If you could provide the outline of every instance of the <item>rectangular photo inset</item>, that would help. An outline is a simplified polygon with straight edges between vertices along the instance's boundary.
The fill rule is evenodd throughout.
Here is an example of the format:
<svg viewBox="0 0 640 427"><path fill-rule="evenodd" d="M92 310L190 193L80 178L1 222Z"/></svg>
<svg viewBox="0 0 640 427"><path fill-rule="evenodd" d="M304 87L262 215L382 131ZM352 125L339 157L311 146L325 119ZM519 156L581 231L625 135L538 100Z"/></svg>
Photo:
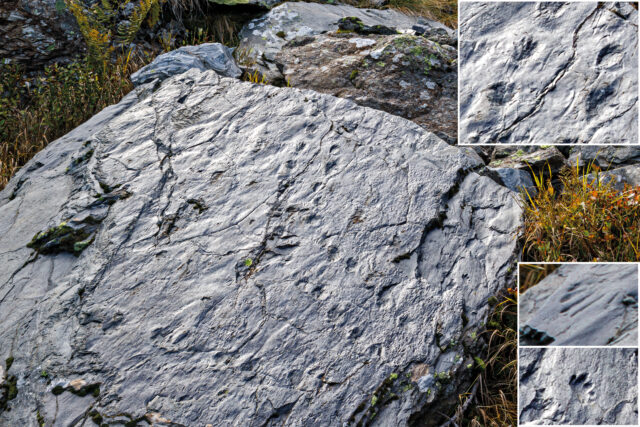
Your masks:
<svg viewBox="0 0 640 427"><path fill-rule="evenodd" d="M526 264L520 263L519 268L519 315L518 322L519 342L520 346L638 346L638 265L633 263L625 264L610 263Z"/></svg>
<svg viewBox="0 0 640 427"><path fill-rule="evenodd" d="M536 425L638 425L638 349L634 348L521 348L519 359L519 420L521 426Z"/></svg>
<svg viewBox="0 0 640 427"><path fill-rule="evenodd" d="M638 3L605 2L461 2L459 8L459 138L461 145L525 144L530 145L604 144L638 144Z"/></svg>

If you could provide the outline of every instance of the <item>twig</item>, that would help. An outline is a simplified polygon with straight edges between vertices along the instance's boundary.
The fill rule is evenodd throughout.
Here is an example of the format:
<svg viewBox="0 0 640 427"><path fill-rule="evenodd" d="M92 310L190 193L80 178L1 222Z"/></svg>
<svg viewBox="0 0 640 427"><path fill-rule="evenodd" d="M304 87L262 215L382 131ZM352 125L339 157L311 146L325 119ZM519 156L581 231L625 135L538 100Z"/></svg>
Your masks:
<svg viewBox="0 0 640 427"><path fill-rule="evenodd" d="M473 401L479 385L479 381L476 381L467 399L463 405L459 408L456 415L451 418L443 414L440 414L444 416L449 420L439 427L449 427L447 426L459 427L456 422L456 418L461 417L467 409L472 401Z"/></svg>

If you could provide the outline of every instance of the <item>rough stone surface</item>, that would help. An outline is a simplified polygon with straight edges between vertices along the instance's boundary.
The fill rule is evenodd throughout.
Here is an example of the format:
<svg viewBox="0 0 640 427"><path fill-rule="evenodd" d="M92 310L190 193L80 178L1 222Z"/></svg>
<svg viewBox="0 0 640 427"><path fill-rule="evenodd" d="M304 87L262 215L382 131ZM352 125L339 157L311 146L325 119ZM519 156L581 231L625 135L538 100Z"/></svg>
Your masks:
<svg viewBox="0 0 640 427"><path fill-rule="evenodd" d="M506 168L491 168L489 169L497 173L504 186L516 192L520 192L526 189L531 196L537 195L537 190L530 173L522 169Z"/></svg>
<svg viewBox="0 0 640 427"><path fill-rule="evenodd" d="M10 372L17 376L18 394L0 418L0 424L32 425L38 409L45 418L72 419L88 405L109 423L162 419L185 425L332 425L362 421L380 425L403 425L424 416L423 425L440 425L444 420L434 416L448 403L455 404L464 382L472 376L462 343L485 322L489 297L511 281L520 211L511 191L474 172L482 163L471 151L454 147L407 120L312 91L257 85L218 76L212 71L190 70L157 86L143 85L128 97L36 155L0 193L0 358L16 357ZM88 218L98 207L105 214L97 218L94 240L79 253L38 253L26 246L34 235L76 217ZM429 374L439 379L421 392L418 381ZM78 378L85 382L79 392L70 381ZM116 191L127 191L129 197L110 197ZM50 385L40 377L43 369L49 374Z"/></svg>
<svg viewBox="0 0 640 427"><path fill-rule="evenodd" d="M316 3L296 2L282 4L274 8L262 17L252 21L245 25L239 34L240 42L237 54L241 63L250 64L266 76L269 81L274 81L281 77L281 73L274 61L276 55L288 41L301 36L311 36L326 32L336 31L338 27L338 20L347 17L357 17L364 25L371 26L381 25L401 31L416 32L411 28L416 27L422 32L437 29L453 35L453 30L435 21L406 15L394 10L362 9L345 5L328 5Z"/></svg>
<svg viewBox="0 0 640 427"><path fill-rule="evenodd" d="M361 105L379 109L411 120L453 144L457 139L457 50L455 46L441 44L421 36L409 35L384 35L349 33L331 33L322 35L298 37L288 42L274 58L286 82L294 87L309 89L349 99Z"/></svg>
<svg viewBox="0 0 640 427"><path fill-rule="evenodd" d="M636 146L621 146L613 147L594 146L590 147L572 147L569 157L569 162L572 167L578 164L582 167L590 163L594 164L605 170L628 165L640 163L640 147Z"/></svg>
<svg viewBox="0 0 640 427"><path fill-rule="evenodd" d="M73 57L83 49L81 37L74 19L67 11L63 0L3 0L0 4L0 60L19 63L30 69L39 69L55 60L59 61Z"/></svg>
<svg viewBox="0 0 640 427"><path fill-rule="evenodd" d="M562 153L553 145L548 147L536 147L536 150L521 150L512 151L504 157L500 157L494 156L493 160L489 163L490 167L510 168L528 171L536 171L551 168L552 172L558 171L567 166L566 160Z"/></svg>
<svg viewBox="0 0 640 427"><path fill-rule="evenodd" d="M510 143L515 144L636 144L638 128L638 12L628 3L599 3L463 2L460 7L460 141L464 144Z"/></svg>
<svg viewBox="0 0 640 427"><path fill-rule="evenodd" d="M615 345L638 346L638 266L634 264L625 265L613 264L569 264L560 267L540 282L523 293L519 299L519 328L521 345L570 345L593 346Z"/></svg>
<svg viewBox="0 0 640 427"><path fill-rule="evenodd" d="M638 350L625 348L520 348L519 355L519 393L520 423L530 425L638 425Z"/></svg>
<svg viewBox="0 0 640 427"><path fill-rule="evenodd" d="M618 191L623 191L626 186L636 187L640 186L640 165L637 164L602 172L599 176L601 182L609 184Z"/></svg>
<svg viewBox="0 0 640 427"><path fill-rule="evenodd" d="M135 73L131 75L131 80L134 85L138 86L152 81L156 79L161 81L169 77L183 73L191 69L196 69L202 71L213 70L218 74L227 77L239 78L243 72L237 66L233 57L233 50L219 43L207 43L195 46L186 46L159 56L152 62Z"/></svg>

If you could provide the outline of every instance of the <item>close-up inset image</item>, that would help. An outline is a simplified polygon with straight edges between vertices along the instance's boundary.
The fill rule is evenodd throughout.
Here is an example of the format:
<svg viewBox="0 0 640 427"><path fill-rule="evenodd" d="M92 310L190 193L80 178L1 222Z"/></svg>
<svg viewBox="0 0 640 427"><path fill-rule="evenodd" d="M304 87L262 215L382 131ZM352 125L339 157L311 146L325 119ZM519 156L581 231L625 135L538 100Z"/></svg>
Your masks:
<svg viewBox="0 0 640 427"><path fill-rule="evenodd" d="M460 7L460 82L459 86L460 114L460 144L637 144L638 98L638 3L588 2L461 2Z"/></svg>
<svg viewBox="0 0 640 427"><path fill-rule="evenodd" d="M520 264L519 331L519 344L525 346L638 346L638 264Z"/></svg>
<svg viewBox="0 0 640 427"><path fill-rule="evenodd" d="M629 348L521 348L519 359L519 416L521 425L638 425L638 350Z"/></svg>

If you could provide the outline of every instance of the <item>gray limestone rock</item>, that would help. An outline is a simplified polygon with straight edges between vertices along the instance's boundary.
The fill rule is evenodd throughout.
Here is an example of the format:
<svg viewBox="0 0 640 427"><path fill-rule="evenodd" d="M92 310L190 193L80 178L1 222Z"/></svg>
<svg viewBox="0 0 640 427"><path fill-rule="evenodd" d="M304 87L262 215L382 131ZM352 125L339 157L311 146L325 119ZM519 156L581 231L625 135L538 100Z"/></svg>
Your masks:
<svg viewBox="0 0 640 427"><path fill-rule="evenodd" d="M640 186L640 163L635 165L631 165L602 172L599 175L600 182L609 184L618 191L623 191L627 185L632 187L636 187Z"/></svg>
<svg viewBox="0 0 640 427"><path fill-rule="evenodd" d="M522 169L506 168L488 168L497 173L503 184L508 188L516 192L522 192L524 188L532 196L537 195L537 190L530 173Z"/></svg>
<svg viewBox="0 0 640 427"><path fill-rule="evenodd" d="M417 27L420 32L427 32L431 30L438 30L453 36L454 31L437 22L403 14L395 10L362 9L346 5L329 5L316 3L296 2L289 2L276 7L260 18L254 20L245 25L239 34L240 42L237 52L237 57L242 65L247 65L257 69L271 81L281 79L281 73L274 60L276 55L282 48L284 44L297 37L317 35L321 33L338 30L338 20L347 17L356 17L366 26L375 26L380 25L393 28L402 32L415 32L412 27Z"/></svg>
<svg viewBox="0 0 640 427"><path fill-rule="evenodd" d="M403 425L422 416L424 426L442 424L437 413L454 403L472 375L463 343L486 319L488 297L511 282L521 212L512 192L474 171L483 166L471 151L454 147L407 120L312 91L252 84L193 69L158 84L139 86L117 106L111 107L49 146L23 167L0 194L0 357L16 357L10 372L17 377L17 395L0 415L1 425L35 425L37 410L46 419L75 420L79 414L113 424L163 420L183 425L338 425L363 421L379 425ZM33 237L73 219L87 218L98 209L91 240L76 254L65 250L46 253L26 247ZM45 368L50 384L40 376Z"/></svg>
<svg viewBox="0 0 640 427"><path fill-rule="evenodd" d="M638 350L629 348L519 348L519 394L520 424L525 425L638 425Z"/></svg>
<svg viewBox="0 0 640 427"><path fill-rule="evenodd" d="M617 264L567 264L560 267L536 285L521 294L519 301L519 328L521 345L569 345L592 346L617 345L638 346L638 266L634 264L623 265Z"/></svg>
<svg viewBox="0 0 640 427"><path fill-rule="evenodd" d="M570 152L568 161L571 167L578 165L581 167L587 166L590 162L596 165L602 169L606 170L628 165L640 163L640 146L586 146L584 147L572 147Z"/></svg>
<svg viewBox="0 0 640 427"><path fill-rule="evenodd" d="M155 58L152 62L131 75L131 81L136 86L151 82L156 79L161 81L169 77L183 73L190 69L194 68L202 71L213 70L220 75L227 77L239 78L243 72L237 66L233 57L233 50L219 43L207 43L195 46L186 46L161 55Z"/></svg>
<svg viewBox="0 0 640 427"><path fill-rule="evenodd" d="M638 12L630 3L566 2L562 3L544 2L462 2L460 7L460 141L464 144L569 144L637 144L638 120Z"/></svg>

